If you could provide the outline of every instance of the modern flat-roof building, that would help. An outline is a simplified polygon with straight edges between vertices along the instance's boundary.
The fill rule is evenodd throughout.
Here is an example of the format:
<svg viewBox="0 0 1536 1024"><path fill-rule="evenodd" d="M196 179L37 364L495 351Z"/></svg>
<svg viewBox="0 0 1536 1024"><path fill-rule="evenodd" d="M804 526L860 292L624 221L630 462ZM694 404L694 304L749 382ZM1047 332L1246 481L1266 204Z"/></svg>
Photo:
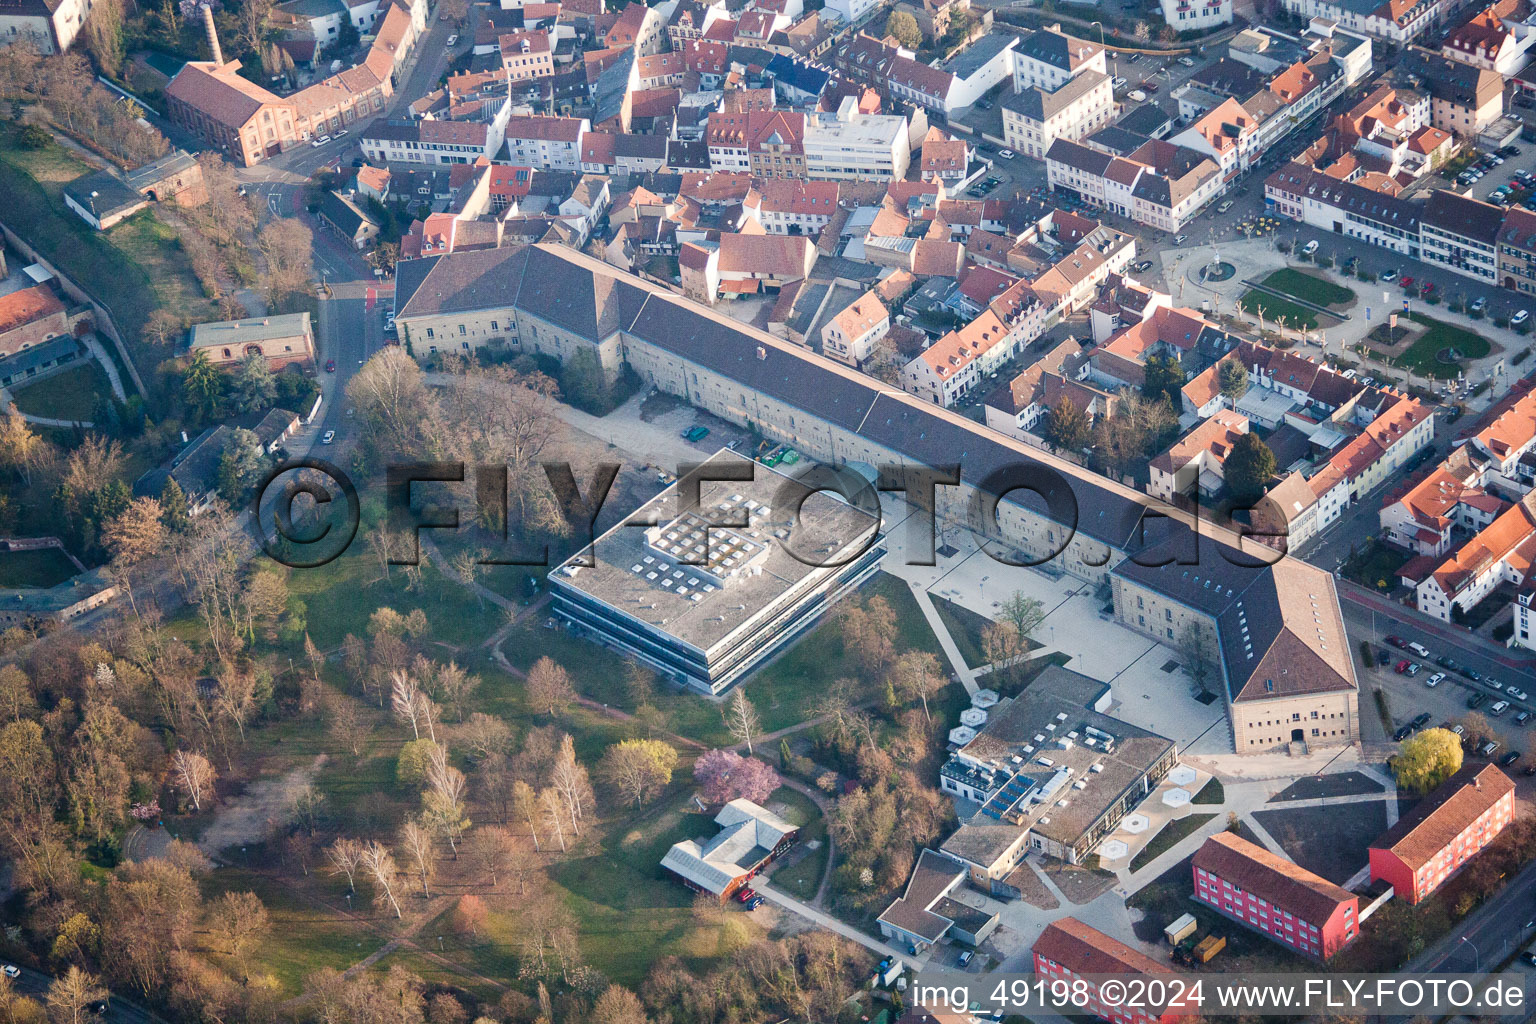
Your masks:
<svg viewBox="0 0 1536 1024"><path fill-rule="evenodd" d="M1369 856L1372 880L1391 883L1397 896L1414 905L1422 901L1498 836L1514 819L1514 783L1493 764L1467 764L1370 845Z"/></svg>
<svg viewBox="0 0 1536 1024"><path fill-rule="evenodd" d="M996 706L980 731L965 727L953 740L962 743L940 770L940 789L980 805L980 812L959 827L941 846L941 851L966 865L977 886L1008 894L1009 878L1030 851L1079 864L1177 763L1177 748L1172 741L1109 716L1111 686L1058 666L1050 666L1037 676L1023 693Z"/></svg>
<svg viewBox="0 0 1536 1024"><path fill-rule="evenodd" d="M1050 923L1032 947L1034 971L1042 980L1066 983L1074 992L1079 981L1086 986L1087 1003L1083 1008L1104 1020L1122 1024L1162 1024L1191 1014L1191 1009L1182 1003L1182 995L1174 1002L1135 1009L1124 1006L1124 1000L1116 1000L1107 1005L1101 1002L1097 985L1088 977L1096 975L1137 975L1170 976L1175 973L1172 967L1072 917L1065 917Z"/></svg>
<svg viewBox="0 0 1536 1024"><path fill-rule="evenodd" d="M969 524L1017 558L1033 558L1095 586L1110 585L1121 621L1146 620L1148 635L1164 612L1147 608L1165 592L1212 628L1222 629L1222 657L1232 665L1228 715L1245 714L1236 749L1245 755L1274 749L1265 737L1299 735L1309 743L1346 743L1355 727L1355 687L1332 577L1287 556L1265 566L1254 552L1273 560L1277 553L1209 519L1196 524L1186 513L1040 449L634 276L565 246L542 244L457 252L403 261L397 266L397 327L421 359L442 348L467 351L485 347L566 359L587 351L612 375L627 366L646 384L828 464L942 466L961 461L965 472L951 508L995 507L995 517ZM1142 563L1155 565L1163 544L1220 571L1191 582L1179 577L1188 566L1171 565L1130 589L1113 583ZM1041 492L1006 486L1022 472L1051 483Z"/></svg>
<svg viewBox="0 0 1536 1024"><path fill-rule="evenodd" d="M968 873L965 865L943 854L923 849L902 896L893 901L879 916L878 923L882 935L917 951L952 938L976 946L995 930L1000 921L997 912L988 913L952 898L951 894L966 880Z"/></svg>
<svg viewBox="0 0 1536 1024"><path fill-rule="evenodd" d="M1297 952L1316 959L1328 959L1360 935L1358 896L1229 831L1209 837L1193 858L1195 898L1230 919L1248 927Z"/></svg>
<svg viewBox="0 0 1536 1024"><path fill-rule="evenodd" d="M721 830L709 840L687 840L674 844L661 861L661 866L681 878L687 887L696 892L708 892L724 900L743 887L759 871L792 846L798 837L798 828L757 804L744 799L736 799L724 805L714 820Z"/></svg>
<svg viewBox="0 0 1536 1024"><path fill-rule="evenodd" d="M824 492L812 492L793 478L724 449L549 574L555 611L578 631L644 661L673 680L713 694L724 690L814 622L823 611L874 572L885 549L877 517ZM718 472L745 469L755 474L751 481L711 481ZM697 499L679 508L690 487Z"/></svg>

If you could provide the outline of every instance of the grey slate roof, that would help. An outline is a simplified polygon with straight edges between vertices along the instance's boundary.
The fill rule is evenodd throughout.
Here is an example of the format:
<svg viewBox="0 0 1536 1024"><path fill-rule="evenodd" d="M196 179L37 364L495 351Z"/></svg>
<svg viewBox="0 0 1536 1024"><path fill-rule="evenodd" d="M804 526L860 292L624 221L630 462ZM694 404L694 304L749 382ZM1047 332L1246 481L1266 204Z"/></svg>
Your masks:
<svg viewBox="0 0 1536 1024"><path fill-rule="evenodd" d="M1083 70L1054 91L1049 92L1036 88L1015 94L1010 94L1004 99L1003 106L1035 121L1044 121L1065 109L1108 79L1104 74L1090 70Z"/></svg>

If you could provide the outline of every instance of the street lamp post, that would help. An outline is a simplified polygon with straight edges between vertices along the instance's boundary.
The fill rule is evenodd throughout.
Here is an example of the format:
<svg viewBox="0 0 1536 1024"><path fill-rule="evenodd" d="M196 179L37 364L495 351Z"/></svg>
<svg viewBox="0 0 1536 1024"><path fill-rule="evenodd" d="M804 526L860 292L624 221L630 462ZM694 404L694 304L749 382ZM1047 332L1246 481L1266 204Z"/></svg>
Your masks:
<svg viewBox="0 0 1536 1024"><path fill-rule="evenodd" d="M1104 27L1101 21L1094 21L1090 23L1090 27L1097 26L1099 30L1101 48L1105 45L1104 40Z"/></svg>
<svg viewBox="0 0 1536 1024"><path fill-rule="evenodd" d="M1477 946L1469 940L1466 936L1462 936L1459 941L1472 947L1474 951L1474 973L1480 973L1480 953Z"/></svg>

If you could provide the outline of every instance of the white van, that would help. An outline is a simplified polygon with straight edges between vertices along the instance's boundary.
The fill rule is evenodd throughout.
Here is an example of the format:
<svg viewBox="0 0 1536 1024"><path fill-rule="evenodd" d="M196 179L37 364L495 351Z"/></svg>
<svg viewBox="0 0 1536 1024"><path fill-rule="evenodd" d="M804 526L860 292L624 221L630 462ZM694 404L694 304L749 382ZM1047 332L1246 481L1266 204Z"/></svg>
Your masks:
<svg viewBox="0 0 1536 1024"><path fill-rule="evenodd" d="M1128 93L1128 98L1133 101L1138 102L1144 102L1147 98L1147 94L1139 88Z"/></svg>
<svg viewBox="0 0 1536 1024"><path fill-rule="evenodd" d="M1416 642L1411 642L1407 645L1407 649L1422 658L1430 658L1430 651Z"/></svg>

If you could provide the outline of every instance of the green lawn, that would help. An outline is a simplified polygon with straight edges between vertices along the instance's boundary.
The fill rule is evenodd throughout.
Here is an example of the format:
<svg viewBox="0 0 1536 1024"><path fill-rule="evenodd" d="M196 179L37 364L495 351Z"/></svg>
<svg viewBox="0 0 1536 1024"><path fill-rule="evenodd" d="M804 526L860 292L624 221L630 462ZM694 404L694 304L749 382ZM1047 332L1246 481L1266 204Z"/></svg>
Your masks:
<svg viewBox="0 0 1536 1024"><path fill-rule="evenodd" d="M803 826L798 840L805 856L794 864L776 869L772 876L775 885L798 898L809 900L814 898L825 868L827 856L827 838L825 821L819 810L809 798L784 786L773 795L771 802L788 804L790 808L782 814L789 822ZM816 842L820 845L814 851L806 848L809 842Z"/></svg>
<svg viewBox="0 0 1536 1024"><path fill-rule="evenodd" d="M143 211L105 233L95 232L63 204L63 186L92 169L56 143L34 151L15 144L15 125L0 131L0 189L7 197L3 220L9 227L110 309L146 385L153 387L155 366L173 354L172 346L156 346L140 339L140 330L154 308L167 307L205 319L211 309L199 291L186 256L170 229L159 221L152 210Z"/></svg>
<svg viewBox="0 0 1536 1024"><path fill-rule="evenodd" d="M1436 356L1441 350L1452 349L1458 351L1464 360L1475 360L1488 355L1491 349L1487 340L1472 332L1418 312L1409 312L1408 318L1427 328L1401 355L1394 359L1387 360L1390 364L1424 376L1439 379L1454 379L1462 369L1460 364L1439 362Z"/></svg>
<svg viewBox="0 0 1536 1024"><path fill-rule="evenodd" d="M1199 804L1218 805L1224 802L1225 798L1224 787L1220 780L1213 778L1192 798L1192 803Z"/></svg>
<svg viewBox="0 0 1536 1024"><path fill-rule="evenodd" d="M951 637L968 667L975 669L987 664L982 641L983 631L993 623L987 618L946 599L929 594L939 617L949 631Z"/></svg>
<svg viewBox="0 0 1536 1024"><path fill-rule="evenodd" d="M1257 290L1251 290L1242 297L1239 304L1242 309L1258 317L1262 309L1265 329L1278 328L1279 319L1283 317L1287 328L1311 330L1317 327L1316 314L1302 306L1281 297Z"/></svg>
<svg viewBox="0 0 1536 1024"><path fill-rule="evenodd" d="M294 890L264 875L232 867L222 867L211 874L202 885L205 896L212 900L226 892L254 891L268 911L271 929L252 957L252 972L271 974L284 996L297 996L302 990L304 977L326 966L340 971L372 954L384 941L362 921L348 919L303 901ZM208 957L226 968L232 967L227 957L217 951L219 943L217 936L206 934L200 937L211 947ZM366 917L375 912L366 900L353 899L354 910ZM335 886L335 901L342 902L344 885Z"/></svg>
<svg viewBox="0 0 1536 1024"><path fill-rule="evenodd" d="M30 414L71 421L91 422L95 417L99 399L111 396L111 387L106 375L94 360L90 360L37 381L12 389L12 395L19 411Z"/></svg>
<svg viewBox="0 0 1536 1024"><path fill-rule="evenodd" d="M36 550L6 552L0 553L0 587L30 587L47 588L67 580L77 572L74 565L65 554L56 548L45 548Z"/></svg>
<svg viewBox="0 0 1536 1024"><path fill-rule="evenodd" d="M1348 303L1356 297L1351 289L1294 268L1276 270L1263 281L1264 285L1300 299L1322 306L1338 306Z"/></svg>
<svg viewBox="0 0 1536 1024"><path fill-rule="evenodd" d="M859 674L850 653L844 649L841 620L834 613L771 662L748 678L744 683L761 716L763 731L769 732L804 721L809 716L809 708L830 684L841 678L856 679ZM865 602L876 595L884 598L894 611L897 625L896 655L915 649L927 650L944 662L943 651L904 580L882 572L845 601ZM874 684L864 684L863 699L876 697Z"/></svg>
<svg viewBox="0 0 1536 1024"><path fill-rule="evenodd" d="M614 982L636 989L657 959L674 954L694 968L707 968L761 932L750 915L731 903L716 920L699 920L693 911L694 894L658 866L669 846L683 838L711 836L717 831L709 816L698 812L689 799L689 787L675 787L658 804L602 824L601 842L586 844L549 868L554 892L575 917L582 951L589 963ZM444 955L468 969L492 978L507 978L516 956L522 919L517 911L492 910L485 932L477 939L456 935L446 921L429 924L419 932L424 946L442 935Z"/></svg>
<svg viewBox="0 0 1536 1024"><path fill-rule="evenodd" d="M1175 846L1180 841L1197 831L1217 816L1211 813L1196 814L1192 813L1182 818L1170 821L1131 861L1130 870L1134 872Z"/></svg>

